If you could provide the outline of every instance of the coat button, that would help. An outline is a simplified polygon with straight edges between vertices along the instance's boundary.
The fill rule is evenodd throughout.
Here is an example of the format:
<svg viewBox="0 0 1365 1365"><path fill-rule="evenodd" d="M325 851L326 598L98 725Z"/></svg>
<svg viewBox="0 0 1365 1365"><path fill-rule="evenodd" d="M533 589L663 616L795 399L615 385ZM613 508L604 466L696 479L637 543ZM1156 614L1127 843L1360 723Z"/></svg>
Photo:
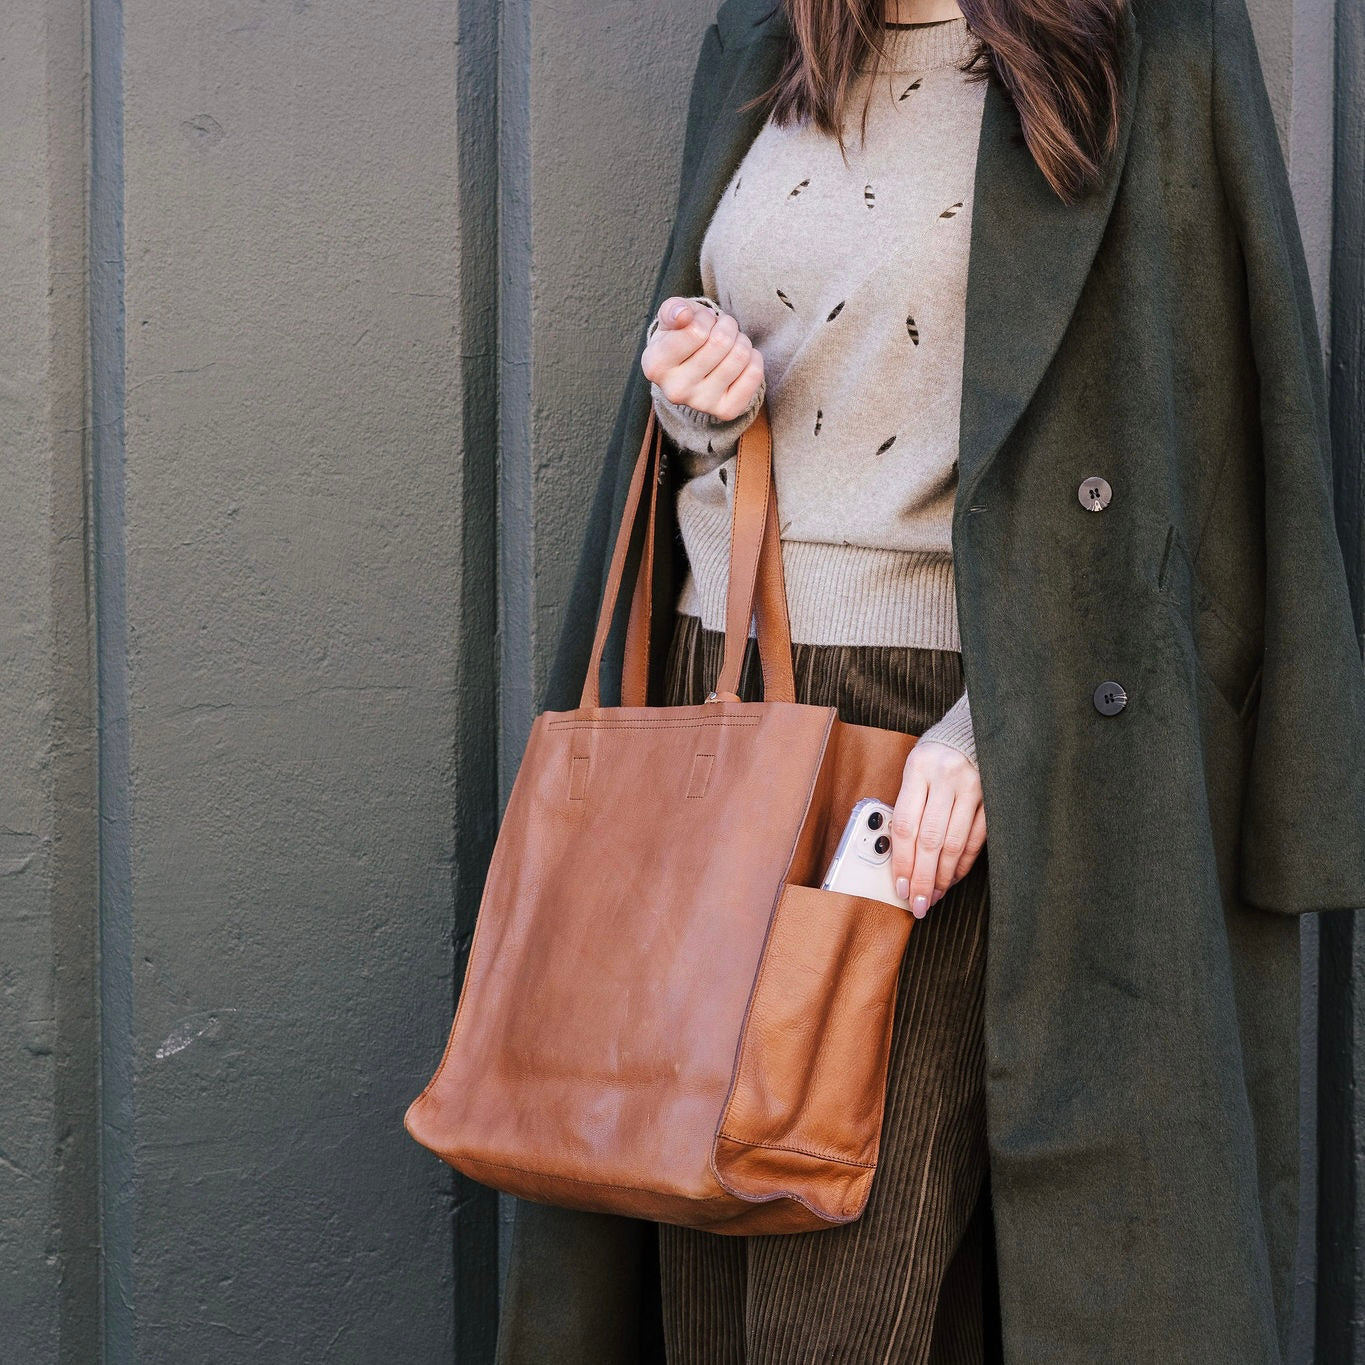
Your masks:
<svg viewBox="0 0 1365 1365"><path fill-rule="evenodd" d="M1102 715L1113 715L1122 710L1127 703L1127 694L1119 683L1107 679L1096 688L1093 697L1095 707Z"/></svg>
<svg viewBox="0 0 1365 1365"><path fill-rule="evenodd" d="M1111 485L1101 476L1091 476L1082 481L1078 488L1078 497L1081 505L1092 511L1100 511L1108 506L1112 494Z"/></svg>

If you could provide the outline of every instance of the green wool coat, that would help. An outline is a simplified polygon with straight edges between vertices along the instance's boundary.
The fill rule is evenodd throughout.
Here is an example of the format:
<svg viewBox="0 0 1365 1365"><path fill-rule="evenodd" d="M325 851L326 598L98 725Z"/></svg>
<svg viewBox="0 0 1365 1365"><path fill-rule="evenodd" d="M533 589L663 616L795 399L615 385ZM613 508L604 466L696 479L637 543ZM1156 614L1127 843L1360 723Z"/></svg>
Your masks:
<svg viewBox="0 0 1365 1365"><path fill-rule="evenodd" d="M1299 914L1365 908L1365 678L1334 521L1325 381L1301 239L1244 0L1134 0L1125 17L1127 82L1118 159L1104 185L1069 207L1052 195L1022 141L1008 97L993 80L984 105L972 227L958 485L952 524L961 643L987 815L991 906L985 1014L989 1148L1005 1359L1016 1362L1277 1362L1285 1356L1298 1216ZM503 1365L660 1360L651 1224L520 1202L499 1347ZM726 0L704 38L693 79L674 227L637 339L665 297L700 293L699 245L714 206L764 118L734 111L776 77L789 31L773 0ZM612 542L650 403L637 360L626 376L545 707L576 706ZM684 565L664 497L655 610L668 621ZM616 701L623 625L619 619L604 674L604 703ZM1083 507L1078 486L1097 474L1112 486L1103 512ZM1102 715L1094 694L1107 681L1125 689L1126 706Z"/></svg>

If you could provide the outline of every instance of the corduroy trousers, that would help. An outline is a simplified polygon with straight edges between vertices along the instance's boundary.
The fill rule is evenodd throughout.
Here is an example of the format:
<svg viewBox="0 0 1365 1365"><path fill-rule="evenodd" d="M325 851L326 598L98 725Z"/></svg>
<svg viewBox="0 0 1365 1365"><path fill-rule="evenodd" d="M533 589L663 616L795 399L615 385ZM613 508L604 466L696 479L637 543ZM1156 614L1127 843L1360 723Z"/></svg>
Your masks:
<svg viewBox="0 0 1365 1365"><path fill-rule="evenodd" d="M733 1237L661 1223L658 1227L664 1333L669 1365L800 1365L838 1361L856 1365L977 1365L1000 1358L986 1151L982 1011L988 911L987 842L971 869L913 928L899 978L880 1159L863 1217L848 1225L797 1234ZM842 720L918 734L939 719L963 691L960 654L928 649L796 644L793 649L798 701L835 706ZM703 629L698 618L678 613L668 655L666 705L695 704L703 700L719 671L724 635ZM761 697L761 672L751 640L739 686L743 699Z"/></svg>

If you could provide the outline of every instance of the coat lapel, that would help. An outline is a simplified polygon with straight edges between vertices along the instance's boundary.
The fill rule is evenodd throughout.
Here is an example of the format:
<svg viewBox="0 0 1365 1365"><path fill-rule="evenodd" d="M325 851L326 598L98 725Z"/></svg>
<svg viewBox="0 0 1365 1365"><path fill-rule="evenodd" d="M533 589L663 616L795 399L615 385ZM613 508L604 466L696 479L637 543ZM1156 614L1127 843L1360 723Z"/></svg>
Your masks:
<svg viewBox="0 0 1365 1365"><path fill-rule="evenodd" d="M1047 184L1025 144L1010 100L998 82L991 81L985 97L975 184L967 295L957 506L963 509L1039 385L1074 311L1108 221L1125 161L1133 114L1140 41L1130 4L1123 7L1126 45L1124 90L1117 148L1105 180L1076 203L1063 204Z"/></svg>

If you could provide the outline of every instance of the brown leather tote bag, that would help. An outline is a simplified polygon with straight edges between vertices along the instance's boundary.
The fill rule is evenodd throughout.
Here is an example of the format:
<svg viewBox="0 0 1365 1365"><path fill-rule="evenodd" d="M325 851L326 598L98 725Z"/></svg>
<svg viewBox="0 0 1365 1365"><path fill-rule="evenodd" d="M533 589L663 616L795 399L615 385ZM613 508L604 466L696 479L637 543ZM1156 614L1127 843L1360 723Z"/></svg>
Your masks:
<svg viewBox="0 0 1365 1365"><path fill-rule="evenodd" d="M435 1077L406 1112L405 1127L416 1140L477 1181L530 1200L739 1234L796 1232L851 1222L864 1211L877 1164L897 978L913 920L907 909L818 887L855 801L869 795L894 803L914 736L840 722L834 708L796 703L766 405L741 439L735 481L725 654L715 690L703 705L646 706L650 574L664 437L651 410L614 552L580 707L536 718L496 841L449 1042ZM599 669L632 544L641 545L629 614L621 706L599 705ZM735 692L755 610L765 700L743 703Z"/></svg>

